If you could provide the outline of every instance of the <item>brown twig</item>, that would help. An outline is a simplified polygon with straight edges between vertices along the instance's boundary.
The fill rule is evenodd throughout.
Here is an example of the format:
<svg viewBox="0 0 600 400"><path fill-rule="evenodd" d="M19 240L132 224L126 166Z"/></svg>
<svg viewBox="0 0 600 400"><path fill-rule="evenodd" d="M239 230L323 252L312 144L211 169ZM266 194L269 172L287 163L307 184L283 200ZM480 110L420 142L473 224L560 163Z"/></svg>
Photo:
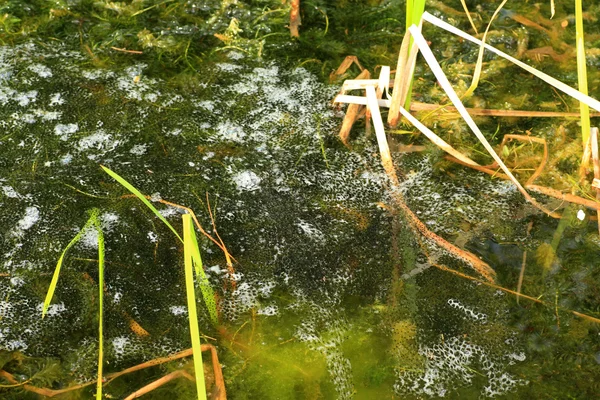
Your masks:
<svg viewBox="0 0 600 400"><path fill-rule="evenodd" d="M351 129L354 123L357 119L360 111L363 106L355 104L350 104L347 109L339 134L340 139L344 145L349 146L348 141ZM354 79L370 79L370 72L365 69Z"/></svg>
<svg viewBox="0 0 600 400"><path fill-rule="evenodd" d="M229 275L231 284L234 289L236 285L234 277L235 272L231 260L230 255L224 243L217 230L216 224L213 215L208 194L206 191L207 206L213 230L219 241L221 245L221 249L223 250L226 260Z"/></svg>
<svg viewBox="0 0 600 400"><path fill-rule="evenodd" d="M190 214L195 224L199 230L202 234L213 242L223 251L225 255L237 263L237 260L228 252L226 248L203 229L196 216L194 212L188 207L174 203L161 199L158 200L158 202L167 205L184 210ZM121 198L134 198L138 196L131 194L121 196ZM151 196L145 195L144 197L149 200L153 200Z"/></svg>
<svg viewBox="0 0 600 400"><path fill-rule="evenodd" d="M191 381L195 381L195 378L185 371L183 370L177 370L166 375L154 381L138 390L125 398L125 400L131 400L140 397L171 381L180 377L184 377Z"/></svg>
<svg viewBox="0 0 600 400"><path fill-rule="evenodd" d="M124 375L137 371L148 368L193 355L191 348L169 356L153 359L118 372L106 374L104 376L105 381L102 385L107 385L113 380ZM11 383L21 385L24 390L48 397L54 397L61 394L84 388L91 385L96 384L96 380L76 385L63 389L56 389L42 388L27 384L24 382L18 382L14 376L6 371L0 369L0 377L4 378ZM226 400L226 395L225 386L221 367L218 358L216 347L210 344L201 344L201 351L211 351L211 358L215 380L216 390L220 395L214 399L221 400Z"/></svg>
<svg viewBox="0 0 600 400"><path fill-rule="evenodd" d="M505 288L496 284L488 282L452 269L446 266L434 263L432 265L439 269L453 274L485 285L517 296L543 305L547 307L551 307L552 306L543 301L537 298L519 293L515 291ZM560 307L557 308L571 313L583 319L596 323L600 324L600 319L572 310Z"/></svg>
<svg viewBox="0 0 600 400"><path fill-rule="evenodd" d="M289 30L290 28L290 33L292 37L299 37L299 26L301 25L300 8L300 0L291 0L290 21Z"/></svg>
<svg viewBox="0 0 600 400"><path fill-rule="evenodd" d="M114 47L114 45L111 49L116 51L133 54L143 54L143 52L141 51L131 50L120 48Z"/></svg>

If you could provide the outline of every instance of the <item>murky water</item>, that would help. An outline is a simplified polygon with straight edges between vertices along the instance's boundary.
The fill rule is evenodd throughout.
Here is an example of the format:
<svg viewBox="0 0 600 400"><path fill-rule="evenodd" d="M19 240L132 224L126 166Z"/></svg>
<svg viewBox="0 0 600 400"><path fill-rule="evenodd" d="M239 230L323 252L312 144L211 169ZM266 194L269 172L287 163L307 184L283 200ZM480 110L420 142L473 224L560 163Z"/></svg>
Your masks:
<svg viewBox="0 0 600 400"><path fill-rule="evenodd" d="M65 37L48 43L38 37L11 39L19 25L4 27L6 45L0 49L1 150L0 167L0 368L35 386L55 389L95 380L98 345L97 235L91 230L67 254L49 314L41 320L42 305L56 262L66 245L88 220L88 211L98 207L106 244L105 307L105 372L110 373L190 347L181 244L155 216L99 168L107 165L149 196L176 229L181 229L181 209L157 201L161 199L193 209L205 230L214 235L208 202L220 236L235 260L231 277L222 251L202 235L200 245L207 275L217 294L221 325L214 327L202 306L199 326L206 342L216 345L230 399L469 398L591 398L600 391L600 325L572 314L571 310L598 318L600 242L592 211L573 207L562 221L553 220L527 204L512 184L447 162L437 150L394 154L407 204L430 230L487 261L496 272L498 286L515 291L523 266L522 293L544 302L538 303L433 266L437 263L469 276L477 276L469 266L415 234L391 200L374 137L365 137L361 124L355 128L352 151L335 138L344 113L329 104L340 85L325 82L335 60L354 52L372 70L377 63L392 65L402 33L402 6L389 3L356 6L352 13L335 4L306 5L304 30L300 42L289 41L284 25L287 11L278 2L174 3L143 12L134 27L121 24L112 39L117 47L138 42L145 56L110 51L103 32L114 32L98 21L83 24L83 38L98 39L97 46L80 46L76 27L64 26ZM565 183L579 163L578 123L572 119L503 119L487 117L477 121L495 145L505 133L530 134L548 139L552 166L538 181L552 187ZM508 109L524 109L575 110L577 106L504 62L490 58L472 106ZM509 52L546 46L552 34L516 22L513 13L533 19L549 15L531 6L503 13L489 41ZM430 26L424 32L456 87L466 89L477 50ZM183 368L193 372L191 364L174 362L119 378L105 386L105 394L120 399L171 371ZM442 118L427 123L454 145L487 163L464 123ZM414 98L435 103L444 98L428 68L418 66ZM181 379L146 394L146 398L195 398L194 383ZM574 86L576 81L575 62L557 64L543 58L536 66ZM575 32L561 27L561 20L572 21L567 4L559 4L556 19L543 27L570 44ZM467 18L434 3L430 11L468 30ZM121 23L144 8L114 11L95 7ZM36 398L19 387L0 389L3 398ZM406 135L391 137L392 143L428 144L420 137ZM143 21L150 30L132 41L126 37ZM258 39L240 35L230 23L233 17ZM495 6L487 4L472 9L486 21ZM590 94L598 93L598 71L589 71ZM539 157L539 149L521 146L521 157ZM590 44L598 41L595 25L588 23ZM519 170L521 180L529 175L536 160ZM89 399L94 386L70 394ZM552 210L565 204L539 196ZM214 33L229 34L229 42L213 38ZM332 21L325 39L325 12ZM588 16L591 22L598 14L593 5ZM583 222L574 217L580 209L585 211ZM598 63L592 48L589 67Z"/></svg>

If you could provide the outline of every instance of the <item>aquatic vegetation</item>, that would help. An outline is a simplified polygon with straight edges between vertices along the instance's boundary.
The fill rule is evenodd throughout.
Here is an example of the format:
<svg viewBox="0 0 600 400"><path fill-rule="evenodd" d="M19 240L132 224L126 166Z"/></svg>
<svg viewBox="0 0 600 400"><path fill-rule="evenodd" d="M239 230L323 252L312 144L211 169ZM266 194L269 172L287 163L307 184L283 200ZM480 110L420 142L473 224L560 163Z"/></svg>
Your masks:
<svg viewBox="0 0 600 400"><path fill-rule="evenodd" d="M435 74L419 58L408 75L399 67L396 77L414 76L412 90L381 65L395 65L400 47L410 59L412 49L405 37L406 3L389 1L197 1L177 0L45 2L9 0L0 5L0 92L3 159L0 163L0 253L0 397L9 399L56 395L87 399L96 393L98 360L98 275L97 236L91 228L63 253L83 224L78 217L94 207L106 241L103 330L105 397L190 398L218 389L229 398L352 398L431 397L591 398L600 390L597 350L599 277L596 187L589 168L598 152L581 141L578 102L551 88L490 50L494 48L571 86L577 85L575 13L572 0L557 2L553 20L549 1L537 5L510 3L496 13L498 3L428 1L425 19L434 17L475 36L479 43L457 38L425 21L421 31L447 80L499 159L528 193L562 220L552 219L528 203L451 106ZM345 138L336 137L343 114L329 104L344 79L369 79L383 77L370 94L371 109L400 84L413 100L394 131L361 134L378 117L357 103L347 109ZM598 64L597 5L583 4L588 64ZM59 285L49 306L43 302L57 259L62 260ZM389 151L387 170L381 165L376 142L386 140ZM598 68L588 68L589 94L598 92ZM465 97L478 66L482 75L470 98ZM108 165L138 188L125 183L98 165ZM198 296L204 304L190 317Z"/></svg>

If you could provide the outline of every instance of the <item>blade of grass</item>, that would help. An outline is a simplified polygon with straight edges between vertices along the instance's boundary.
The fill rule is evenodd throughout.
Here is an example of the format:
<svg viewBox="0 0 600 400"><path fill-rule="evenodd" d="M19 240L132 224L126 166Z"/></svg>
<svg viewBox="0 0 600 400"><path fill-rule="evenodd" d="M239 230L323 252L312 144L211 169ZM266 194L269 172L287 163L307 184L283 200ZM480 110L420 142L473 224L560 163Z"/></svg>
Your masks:
<svg viewBox="0 0 600 400"><path fill-rule="evenodd" d="M462 6L472 27L476 34L478 34L478 31L472 19L469 11L467 6L465 2L465 0L460 0Z"/></svg>
<svg viewBox="0 0 600 400"><path fill-rule="evenodd" d="M123 178L113 171L106 167L101 165L101 168L109 175L133 194L137 197L159 218L176 236L179 240L183 242L183 240L181 237L173 227L165 218L150 202L143 194Z"/></svg>
<svg viewBox="0 0 600 400"><path fill-rule="evenodd" d="M467 90L463 95L463 97L467 98L472 95L472 94L477 87L479 82L482 70L483 58L485 48L484 46L488 32L494 19L506 3L509 0L504 0L497 8L491 18L487 26L481 41L481 43L476 64L472 82L470 86Z"/></svg>
<svg viewBox="0 0 600 400"><path fill-rule="evenodd" d="M426 0L407 0L407 6L406 27L407 31L411 25L415 25L420 26L422 17L424 11L425 5ZM410 73L407 79L409 81L407 94L406 96L406 100L404 104L404 109L410 109L410 106L413 82L414 65L410 65ZM412 36L410 39L408 48L411 49L413 42ZM416 58L412 63L416 62Z"/></svg>
<svg viewBox="0 0 600 400"><path fill-rule="evenodd" d="M98 264L99 278L98 282L99 290L99 341L98 362L98 366L96 400L102 400L103 370L103 303L104 281L104 261L105 251L104 238L100 223L98 220L97 216L92 216L98 236Z"/></svg>
<svg viewBox="0 0 600 400"><path fill-rule="evenodd" d="M575 0L576 33L577 70L578 74L578 88L580 92L586 95L588 94L588 88L587 75L586 60L584 38L582 11L582 0ZM589 108L587 104L580 102L581 125L582 137L582 142L585 147L590 133L590 126Z"/></svg>
<svg viewBox="0 0 600 400"><path fill-rule="evenodd" d="M83 227L64 249L58 261L44 302L42 310L42 318L44 318L46 314L51 301L55 291L59 276L62 264L65 256L68 250L76 244L81 238L84 232L94 223L95 213L97 213L97 210L93 210L91 216Z"/></svg>
<svg viewBox="0 0 600 400"><path fill-rule="evenodd" d="M215 300L214 293L211 287L203 269L203 265L197 240L193 226L192 226L190 234L190 239L192 242L192 258L195 269L196 276L200 279L200 287L205 304L209 312L212 321L214 325L218 325L218 317ZM185 238L185 231L184 233L184 240Z"/></svg>
<svg viewBox="0 0 600 400"><path fill-rule="evenodd" d="M184 262L187 300L188 308L188 315L190 326L190 332L192 344L195 374L197 393L198 399L207 400L202 359L200 337L197 315L195 295L195 288L193 275L194 253L195 244L193 239L194 233L191 217L188 213L182 216L183 224Z"/></svg>

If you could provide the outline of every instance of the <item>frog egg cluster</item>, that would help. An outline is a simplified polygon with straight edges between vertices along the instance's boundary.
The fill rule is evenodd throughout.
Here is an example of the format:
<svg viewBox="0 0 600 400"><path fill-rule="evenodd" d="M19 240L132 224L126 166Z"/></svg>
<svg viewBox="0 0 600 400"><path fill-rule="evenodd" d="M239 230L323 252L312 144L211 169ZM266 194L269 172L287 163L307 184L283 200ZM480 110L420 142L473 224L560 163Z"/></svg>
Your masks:
<svg viewBox="0 0 600 400"><path fill-rule="evenodd" d="M466 318L472 319L472 320L480 322L484 325L486 323L488 318L486 314L477 312L470 308L463 305L459 300L453 299L448 299L448 305L453 308L457 309L463 312Z"/></svg>
<svg viewBox="0 0 600 400"><path fill-rule="evenodd" d="M484 376L487 381L480 396L487 397L493 397L510 393L518 386L528 383L513 376L506 371L507 366L514 362L515 356L512 352L502 356L488 354L483 347L472 343L461 337L451 337L430 346L420 346L419 351L425 361L424 371L399 371L394 388L399 395L406 394L433 397L443 397L448 393L460 386L471 385L476 373ZM523 356L518 354L517 359Z"/></svg>

